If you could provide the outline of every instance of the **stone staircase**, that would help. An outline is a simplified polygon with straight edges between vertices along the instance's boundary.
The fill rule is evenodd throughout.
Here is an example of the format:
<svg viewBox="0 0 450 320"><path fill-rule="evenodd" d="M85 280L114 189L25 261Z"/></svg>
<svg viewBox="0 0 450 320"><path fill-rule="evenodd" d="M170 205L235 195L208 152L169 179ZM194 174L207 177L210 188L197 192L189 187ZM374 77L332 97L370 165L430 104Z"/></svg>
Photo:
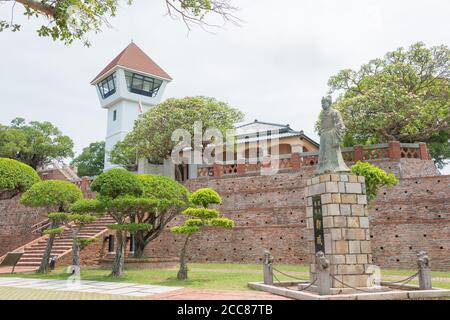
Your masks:
<svg viewBox="0 0 450 320"><path fill-rule="evenodd" d="M47 235L35 240L20 248L14 251L23 251L24 253L16 267L34 270L39 268L45 249L48 237ZM99 218L94 222L83 227L80 231L78 235L79 238L95 238L107 231L107 225L116 223L111 216L104 216L106 217ZM72 236L71 231L68 229L56 236L53 246L50 257L57 256L58 260L64 256L71 253L72 249Z"/></svg>

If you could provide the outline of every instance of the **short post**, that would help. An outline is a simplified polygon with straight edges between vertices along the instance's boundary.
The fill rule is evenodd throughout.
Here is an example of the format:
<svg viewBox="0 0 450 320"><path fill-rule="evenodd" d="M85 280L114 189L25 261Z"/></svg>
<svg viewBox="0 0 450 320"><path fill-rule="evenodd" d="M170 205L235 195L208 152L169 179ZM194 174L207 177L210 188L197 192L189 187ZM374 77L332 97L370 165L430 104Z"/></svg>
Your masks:
<svg viewBox="0 0 450 320"><path fill-rule="evenodd" d="M418 268L419 284L420 290L432 290L431 271L429 257L425 251L421 251L417 254L418 258L417 262L418 264Z"/></svg>
<svg viewBox="0 0 450 320"><path fill-rule="evenodd" d="M331 295L331 283L330 270L329 265L330 267L329 261L327 260L323 251L318 251L316 254L316 266L317 286L319 295Z"/></svg>
<svg viewBox="0 0 450 320"><path fill-rule="evenodd" d="M264 284L271 285L273 285L273 258L270 253L268 250L264 251L263 262L263 268Z"/></svg>

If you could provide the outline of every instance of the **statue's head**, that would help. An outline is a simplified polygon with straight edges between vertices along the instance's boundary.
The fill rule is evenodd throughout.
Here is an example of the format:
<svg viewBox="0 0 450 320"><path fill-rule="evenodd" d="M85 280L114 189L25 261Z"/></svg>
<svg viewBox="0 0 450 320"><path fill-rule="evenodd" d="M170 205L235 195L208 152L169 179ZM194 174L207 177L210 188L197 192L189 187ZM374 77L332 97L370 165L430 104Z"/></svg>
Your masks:
<svg viewBox="0 0 450 320"><path fill-rule="evenodd" d="M331 106L332 102L332 98L329 94L328 96L322 98L322 108L325 110L329 109Z"/></svg>

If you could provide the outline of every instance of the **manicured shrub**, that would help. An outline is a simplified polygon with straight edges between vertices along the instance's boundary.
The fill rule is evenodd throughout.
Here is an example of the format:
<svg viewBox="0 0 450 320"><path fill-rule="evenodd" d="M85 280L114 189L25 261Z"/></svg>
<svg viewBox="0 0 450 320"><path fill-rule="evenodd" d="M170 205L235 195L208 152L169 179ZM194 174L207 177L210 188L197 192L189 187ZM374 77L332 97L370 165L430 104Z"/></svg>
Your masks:
<svg viewBox="0 0 450 320"><path fill-rule="evenodd" d="M359 161L351 167L352 173L361 176L365 176L366 195L368 201L375 199L377 195L379 189L385 186L393 186L399 183L394 174L390 173L386 173L384 170L369 163Z"/></svg>
<svg viewBox="0 0 450 320"><path fill-rule="evenodd" d="M183 205L185 206L188 202L189 196L189 192L185 186L171 178L164 176L153 174L139 174L137 176L143 186L143 196L145 197L152 198L165 201L169 203L169 205Z"/></svg>
<svg viewBox="0 0 450 320"><path fill-rule="evenodd" d="M5 191L12 191L23 192L29 189L31 186L40 181L39 177L35 170L29 166L19 161L11 159L5 158L0 158L0 192Z"/></svg>
<svg viewBox="0 0 450 320"><path fill-rule="evenodd" d="M208 205L215 204L220 204L221 202L221 198L218 193L214 190L210 188L201 188L192 193L190 197L190 200L194 205L198 206L202 206L206 208Z"/></svg>
<svg viewBox="0 0 450 320"><path fill-rule="evenodd" d="M136 196L141 196L143 191L143 187L142 183L138 180L137 175L130 172L124 169L120 168L114 168L116 169L111 169L101 174L95 178L91 185L91 190L98 192L102 196L111 198L115 198L121 196L127 195Z"/></svg>
<svg viewBox="0 0 450 320"><path fill-rule="evenodd" d="M72 203L82 199L83 195L79 188L71 182L59 180L45 180L47 181L42 181L35 184L21 196L21 203L27 206L34 207L56 208L59 212L66 212Z"/></svg>

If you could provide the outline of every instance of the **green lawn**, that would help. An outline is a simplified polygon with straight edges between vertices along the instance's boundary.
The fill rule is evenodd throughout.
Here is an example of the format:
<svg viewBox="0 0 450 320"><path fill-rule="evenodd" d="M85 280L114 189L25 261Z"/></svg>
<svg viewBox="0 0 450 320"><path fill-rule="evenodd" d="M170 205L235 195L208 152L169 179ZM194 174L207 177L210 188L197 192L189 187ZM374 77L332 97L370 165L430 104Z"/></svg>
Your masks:
<svg viewBox="0 0 450 320"><path fill-rule="evenodd" d="M83 280L129 282L143 284L148 284L170 286L181 286L187 288L197 289L224 290L250 290L247 286L247 282L262 281L262 268L260 264L240 264L204 263L190 263L189 280L179 282L176 278L177 269L127 269L123 277L117 278L113 278L109 277L110 269L88 268L83 268L81 275ZM66 268L59 268L47 275L32 273L26 274L0 275L8 277L12 276L17 277L58 279L67 279L68 275L65 272ZM300 266L288 265L276 265L277 269L291 274L297 278L308 279L308 266L304 265ZM415 270L388 270L382 270L382 278L391 281L414 274ZM450 272L433 272L433 277L442 278L442 281L433 281L434 287L450 288ZM279 280L291 280L287 277L276 273ZM413 280L410 284L417 284Z"/></svg>

